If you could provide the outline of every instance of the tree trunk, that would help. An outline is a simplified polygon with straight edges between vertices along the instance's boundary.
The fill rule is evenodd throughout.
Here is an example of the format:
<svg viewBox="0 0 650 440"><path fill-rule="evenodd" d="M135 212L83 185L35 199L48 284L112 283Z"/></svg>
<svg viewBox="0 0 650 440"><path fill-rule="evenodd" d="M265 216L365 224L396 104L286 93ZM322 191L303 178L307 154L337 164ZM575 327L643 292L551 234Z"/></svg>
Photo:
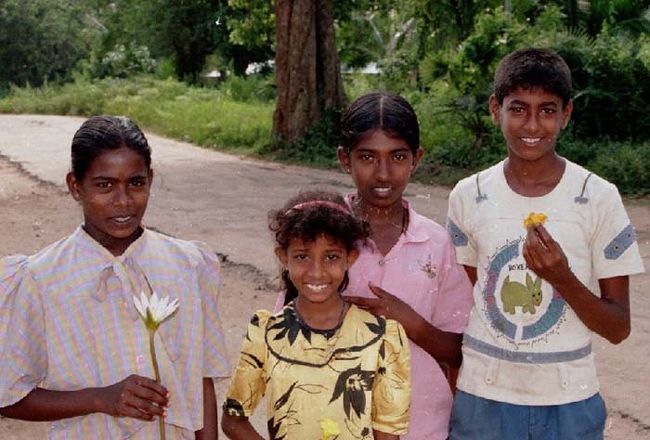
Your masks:
<svg viewBox="0 0 650 440"><path fill-rule="evenodd" d="M317 7L317 76L318 84L323 86L318 91L321 109L340 108L344 102L344 93L338 52L336 47L334 21L331 0L317 0Z"/></svg>
<svg viewBox="0 0 650 440"><path fill-rule="evenodd" d="M578 26L579 13L578 6L578 0L565 0L565 12L567 15L567 27L572 30Z"/></svg>
<svg viewBox="0 0 650 440"><path fill-rule="evenodd" d="M334 23L330 0L275 0L276 34L276 76L277 104L273 120L273 129L275 136L291 142L303 136L311 124L318 120L323 110L340 107L343 103L343 91L339 59L335 44Z"/></svg>

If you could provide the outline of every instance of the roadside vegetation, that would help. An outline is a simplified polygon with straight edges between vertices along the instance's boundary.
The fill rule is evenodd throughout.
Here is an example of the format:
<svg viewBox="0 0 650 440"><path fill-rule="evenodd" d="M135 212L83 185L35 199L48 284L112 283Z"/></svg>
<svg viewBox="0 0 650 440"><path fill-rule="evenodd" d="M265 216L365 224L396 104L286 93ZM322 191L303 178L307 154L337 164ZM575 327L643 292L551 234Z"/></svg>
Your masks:
<svg viewBox="0 0 650 440"><path fill-rule="evenodd" d="M405 95L416 108L422 127L422 145L428 151L416 177L421 181L450 185L468 173L491 164L505 156L502 138L490 122L487 105L491 79L498 60L514 49L525 46L552 47L568 61L574 75L574 118L558 143L560 153L614 182L625 195L650 195L650 31L650 1L605 1L579 2L583 9L571 10L571 1L517 1L514 9L506 11L499 1L470 2L473 6L463 11L442 8L446 1L409 0L398 12L387 0L365 0L360 2L336 2L337 36L347 100L373 89L386 89ZM339 110L326 112L299 140L288 144L272 137L272 118L276 100L272 65L260 64L257 73L244 73L248 63L272 59L272 6L246 0L184 2L195 7L175 10L172 1L154 32L147 33L137 14L152 13L143 2L122 0L110 3L123 7L124 16L116 8L78 11L68 19L85 28L85 39L53 27L35 33L56 32L49 37L60 45L57 52L67 54L65 59L57 59L55 72L45 69L49 54L39 54L42 70L12 70L16 66L0 62L0 112L58 114L62 115L127 114L147 130L207 147L321 167L334 167ZM228 23L229 39L206 28L198 37L212 43L201 47L200 61L178 63L185 56L174 39L191 38L164 32L165 22L175 26L174 13L186 14L185 20L204 20L205 11L213 3L222 5L209 16ZM25 5L41 4L56 24L65 13L50 0L8 0L6 11L14 11L24 26L39 26L28 22L31 13ZM0 13L0 61L4 61L2 28L9 32L12 22ZM93 31L87 24L89 16L102 23L103 29ZM361 67L371 64L380 73L363 73ZM24 51L36 50L23 41ZM103 1L88 2L102 6Z"/></svg>
<svg viewBox="0 0 650 440"><path fill-rule="evenodd" d="M74 82L61 85L44 85L38 88L12 88L8 96L0 100L0 113L28 113L68 115L122 114L131 117L144 129L206 147L234 150L246 154L259 154L271 137L272 101L257 100L255 90L249 91L240 90L241 86L223 87L219 89L192 86L171 78L163 80L148 76L141 76L127 79L111 78L96 80L78 79ZM237 82L251 88L256 85L235 79L230 84Z"/></svg>

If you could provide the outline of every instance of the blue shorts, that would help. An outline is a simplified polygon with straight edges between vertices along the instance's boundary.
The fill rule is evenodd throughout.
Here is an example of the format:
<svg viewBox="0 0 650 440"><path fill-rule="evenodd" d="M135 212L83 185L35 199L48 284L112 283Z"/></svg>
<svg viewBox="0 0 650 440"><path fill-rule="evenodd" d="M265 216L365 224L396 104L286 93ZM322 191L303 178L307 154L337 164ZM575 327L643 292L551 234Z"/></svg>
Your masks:
<svg viewBox="0 0 650 440"><path fill-rule="evenodd" d="M561 405L539 406L516 405L482 398L458 390L454 400L451 418L449 440L602 440L607 414L604 402L599 393L585 400Z"/></svg>

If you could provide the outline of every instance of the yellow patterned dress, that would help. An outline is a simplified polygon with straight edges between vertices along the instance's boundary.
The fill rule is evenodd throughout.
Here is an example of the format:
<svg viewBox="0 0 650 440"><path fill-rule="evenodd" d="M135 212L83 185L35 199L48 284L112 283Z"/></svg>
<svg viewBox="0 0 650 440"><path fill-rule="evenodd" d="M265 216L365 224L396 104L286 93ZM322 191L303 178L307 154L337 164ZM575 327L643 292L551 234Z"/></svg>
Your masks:
<svg viewBox="0 0 650 440"><path fill-rule="evenodd" d="M410 354L407 338L401 325L395 321L375 316L352 305L338 328L325 331L310 328L298 318L293 305L289 304L275 316L264 310L256 312L251 321L244 339L239 360L223 408L225 413L236 416L250 416L264 395L268 398L268 429L271 440L323 440L322 421L329 425L335 422L340 433L333 439L373 439L373 429L397 435L406 434L409 417L410 393Z"/></svg>

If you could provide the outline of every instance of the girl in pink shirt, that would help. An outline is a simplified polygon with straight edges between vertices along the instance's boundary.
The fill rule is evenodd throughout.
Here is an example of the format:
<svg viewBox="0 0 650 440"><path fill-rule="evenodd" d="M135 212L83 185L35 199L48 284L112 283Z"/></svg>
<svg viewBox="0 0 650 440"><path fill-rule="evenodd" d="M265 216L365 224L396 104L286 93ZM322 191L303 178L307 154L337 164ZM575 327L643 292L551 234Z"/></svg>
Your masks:
<svg viewBox="0 0 650 440"><path fill-rule="evenodd" d="M353 177L357 191L347 197L348 204L355 214L369 223L371 228L370 240L360 248L360 255L349 271L350 283L343 294L348 301L375 314L398 321L404 328L410 341L412 398L409 431L401 439L414 440L430 440L447 439L453 395L442 368L458 368L461 361L461 340L472 305L471 286L462 266L456 263L454 247L445 228L415 212L403 197L403 193L423 153L419 143L419 125L414 110L406 100L398 95L377 92L362 96L352 103L343 116L341 139L338 155L343 170ZM281 294L276 309L293 298Z"/></svg>
<svg viewBox="0 0 650 440"><path fill-rule="evenodd" d="M461 361L461 339L472 305L471 286L463 269L456 262L453 246L445 228L415 212L403 197L404 190L424 152L420 146L418 121L412 106L401 96L377 92L362 96L352 103L343 116L338 157L343 170L351 175L357 190L346 199L354 213L371 225L371 238L350 270L350 283L345 293L348 301L374 314L395 320L402 324L410 340L412 389L411 418L408 434L401 438L410 440L427 440L446 439L452 403L452 392L441 365L457 368Z"/></svg>

